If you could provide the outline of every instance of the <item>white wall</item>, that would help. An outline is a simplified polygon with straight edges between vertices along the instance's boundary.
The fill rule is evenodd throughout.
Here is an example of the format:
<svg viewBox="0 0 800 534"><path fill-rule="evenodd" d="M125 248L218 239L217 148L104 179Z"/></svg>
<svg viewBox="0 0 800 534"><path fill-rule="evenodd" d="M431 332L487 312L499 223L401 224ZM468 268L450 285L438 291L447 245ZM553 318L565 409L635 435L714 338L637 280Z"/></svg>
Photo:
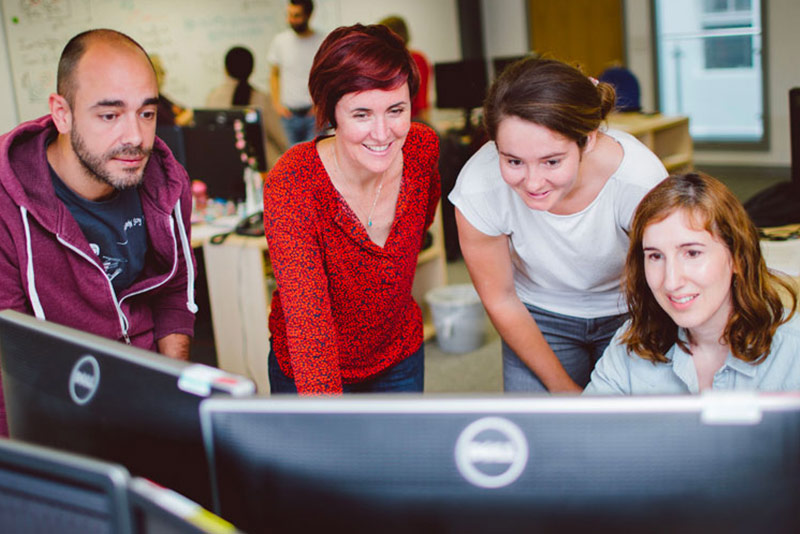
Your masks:
<svg viewBox="0 0 800 534"><path fill-rule="evenodd" d="M410 46L423 52L432 63L457 60L461 58L456 0L339 0L340 10L339 16L342 26L359 22L364 24L375 23L388 15L399 15L405 19L410 32Z"/></svg>
<svg viewBox="0 0 800 534"><path fill-rule="evenodd" d="M14 0L0 0L0 8L5 16L20 15L20 20L37 28L37 35L24 34L21 24L8 30L0 24L0 133L10 130L23 118L32 118L46 112L47 95L54 89L58 55L69 37L90 27L103 26L116 28L139 40L150 51L160 53L168 71L164 92L177 102L193 107L202 106L209 91L223 80L222 59L226 50L235 43L250 46L256 57L256 69L251 82L263 89L267 86L266 50L273 34L286 27L284 16L286 0L259 0L258 4L242 0L220 3L215 0L174 0L166 3L161 0L109 1L94 0L80 3L70 27L63 19L57 24L38 10L45 10L46 6ZM456 0L369 0L316 0L312 25L326 31L343 24L373 23L391 14L404 16L410 28L412 46L424 52L432 62L457 60L461 58ZM35 95L29 91L23 101L25 113L21 113L12 91L11 67L6 37L14 37L19 65L17 77L23 80L32 78L24 71L31 66L20 51L33 37L38 45L45 41L44 34L50 34L50 42L55 31L60 32L50 58L36 57L38 70L48 81ZM239 23L242 17L248 17L246 27ZM221 14L215 16L214 8Z"/></svg>
<svg viewBox="0 0 800 534"><path fill-rule="evenodd" d="M485 54L487 58L522 55L529 51L527 11L525 0L481 0L481 7L483 26Z"/></svg>
<svg viewBox="0 0 800 534"><path fill-rule="evenodd" d="M640 85L641 95L640 101L643 110L655 110L654 67L652 59L652 39L650 19L650 1L636 0L624 0L624 10L626 38L625 42L628 68L636 75Z"/></svg>

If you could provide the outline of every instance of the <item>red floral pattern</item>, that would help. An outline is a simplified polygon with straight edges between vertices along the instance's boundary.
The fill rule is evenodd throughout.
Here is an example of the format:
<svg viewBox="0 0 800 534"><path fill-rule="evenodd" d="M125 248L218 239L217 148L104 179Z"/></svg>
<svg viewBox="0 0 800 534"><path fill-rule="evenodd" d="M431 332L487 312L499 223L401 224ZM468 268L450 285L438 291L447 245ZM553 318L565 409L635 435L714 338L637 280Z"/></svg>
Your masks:
<svg viewBox="0 0 800 534"><path fill-rule="evenodd" d="M410 295L418 257L426 231L432 223L440 197L438 162L438 137L429 127L413 122L403 149L403 173L394 222L384 248L379 247L369 239L365 229L333 186L318 155L314 141L297 145L284 155L268 175L264 188L265 232L277 284L269 319L272 347L283 372L294 379L300 394L342 393L342 384L364 381L411 355L423 343L421 310Z"/></svg>

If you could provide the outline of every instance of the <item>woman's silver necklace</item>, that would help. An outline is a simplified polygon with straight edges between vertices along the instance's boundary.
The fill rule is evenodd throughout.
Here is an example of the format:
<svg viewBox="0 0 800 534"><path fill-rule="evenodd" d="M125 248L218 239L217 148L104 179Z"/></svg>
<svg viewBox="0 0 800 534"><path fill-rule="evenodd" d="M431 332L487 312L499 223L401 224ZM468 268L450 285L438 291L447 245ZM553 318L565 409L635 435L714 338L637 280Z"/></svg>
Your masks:
<svg viewBox="0 0 800 534"><path fill-rule="evenodd" d="M371 228L373 224L372 217L382 190L383 180L385 175L385 171L381 176L378 185L377 191L367 218L367 228ZM338 163L335 145L332 147L334 163L337 173L342 179L346 181L343 174L340 169Z"/></svg>

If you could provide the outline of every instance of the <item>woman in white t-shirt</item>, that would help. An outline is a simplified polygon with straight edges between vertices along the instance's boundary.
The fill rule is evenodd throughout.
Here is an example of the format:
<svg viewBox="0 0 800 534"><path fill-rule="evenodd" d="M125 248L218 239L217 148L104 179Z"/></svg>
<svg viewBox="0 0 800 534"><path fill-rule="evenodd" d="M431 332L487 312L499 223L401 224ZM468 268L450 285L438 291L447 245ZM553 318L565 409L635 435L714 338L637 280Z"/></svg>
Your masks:
<svg viewBox="0 0 800 534"><path fill-rule="evenodd" d="M601 130L601 125L615 104L614 87L584 76L579 70L555 60L529 58L508 67L490 89L484 108L484 121L490 140L464 166L448 199L455 205L461 252L481 300L503 340L504 390L513 391L580 392L588 383L592 368L625 318L625 305L620 292L620 279L628 246L627 232L634 211L641 198L668 174L658 158L633 136L616 130Z"/></svg>

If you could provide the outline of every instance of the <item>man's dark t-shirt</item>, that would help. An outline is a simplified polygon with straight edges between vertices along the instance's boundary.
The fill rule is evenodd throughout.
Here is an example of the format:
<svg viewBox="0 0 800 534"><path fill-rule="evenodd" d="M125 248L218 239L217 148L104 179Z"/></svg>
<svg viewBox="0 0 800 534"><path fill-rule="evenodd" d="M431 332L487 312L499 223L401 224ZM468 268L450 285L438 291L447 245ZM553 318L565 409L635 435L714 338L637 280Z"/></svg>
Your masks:
<svg viewBox="0 0 800 534"><path fill-rule="evenodd" d="M91 248L100 259L104 269L117 294L131 285L139 275L143 268L147 249L147 236L144 216L138 189L130 188L118 192L110 199L97 202L88 200L79 196L66 186L51 167L50 172L56 195L70 211L89 242Z"/></svg>

